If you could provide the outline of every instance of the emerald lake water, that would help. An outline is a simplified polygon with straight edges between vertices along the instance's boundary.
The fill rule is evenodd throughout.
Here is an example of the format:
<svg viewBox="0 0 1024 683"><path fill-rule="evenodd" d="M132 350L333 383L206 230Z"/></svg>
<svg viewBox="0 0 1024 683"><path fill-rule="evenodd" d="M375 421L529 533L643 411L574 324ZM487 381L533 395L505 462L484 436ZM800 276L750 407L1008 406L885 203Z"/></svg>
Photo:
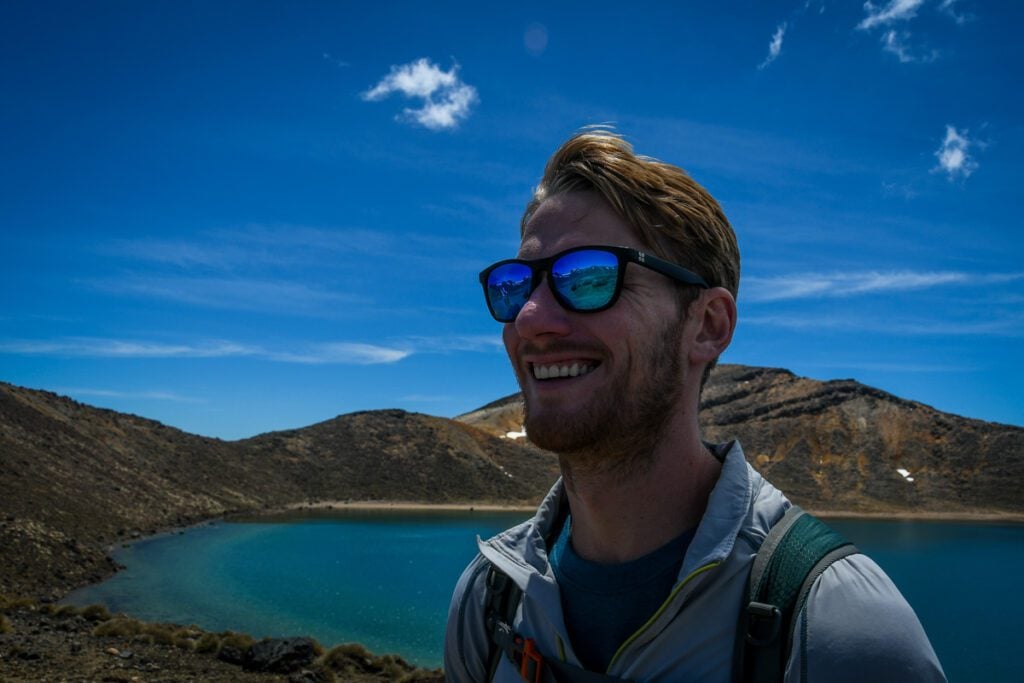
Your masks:
<svg viewBox="0 0 1024 683"><path fill-rule="evenodd" d="M76 592L68 601L80 605L97 603L145 620L198 625L206 630L240 630L257 636L311 635L327 647L344 642L361 642L376 653L396 652L419 666L440 666L448 603L457 577L475 553L475 535L490 536L527 517L526 513L340 512L251 522L220 522L138 542L115 552L115 558L127 568L108 581ZM1024 641L1024 594L1017 580L1024 569L1024 526L892 521L831 520L832 525L870 555L889 573L920 617L951 681L1022 681L1017 650Z"/></svg>

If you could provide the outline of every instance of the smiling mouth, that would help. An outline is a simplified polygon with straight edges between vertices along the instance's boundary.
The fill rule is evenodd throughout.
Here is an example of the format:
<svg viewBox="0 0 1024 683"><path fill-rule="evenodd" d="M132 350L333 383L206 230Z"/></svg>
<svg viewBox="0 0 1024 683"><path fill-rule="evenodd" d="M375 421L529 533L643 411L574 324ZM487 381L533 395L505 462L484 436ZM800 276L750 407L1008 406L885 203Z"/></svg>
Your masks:
<svg viewBox="0 0 1024 683"><path fill-rule="evenodd" d="M587 374L600 364L594 361L574 361L570 363L538 364L531 364L532 373L535 379L542 380L577 377Z"/></svg>

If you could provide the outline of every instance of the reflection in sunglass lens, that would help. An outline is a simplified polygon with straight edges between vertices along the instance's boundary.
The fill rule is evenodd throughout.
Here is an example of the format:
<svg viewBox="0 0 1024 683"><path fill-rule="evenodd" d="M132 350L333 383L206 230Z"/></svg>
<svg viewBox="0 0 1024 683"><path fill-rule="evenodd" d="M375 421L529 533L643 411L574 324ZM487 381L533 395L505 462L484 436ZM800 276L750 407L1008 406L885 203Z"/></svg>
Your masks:
<svg viewBox="0 0 1024 683"><path fill-rule="evenodd" d="M584 311L597 309L608 305L615 293L618 279L618 259L615 254L601 250L583 250L570 253L557 260L551 267L552 282L559 295L575 310Z"/></svg>
<svg viewBox="0 0 1024 683"><path fill-rule="evenodd" d="M515 319L519 312L530 296L532 273L530 268L524 264L510 263L498 267L491 271L487 279L487 297L494 315L499 321L510 322Z"/></svg>

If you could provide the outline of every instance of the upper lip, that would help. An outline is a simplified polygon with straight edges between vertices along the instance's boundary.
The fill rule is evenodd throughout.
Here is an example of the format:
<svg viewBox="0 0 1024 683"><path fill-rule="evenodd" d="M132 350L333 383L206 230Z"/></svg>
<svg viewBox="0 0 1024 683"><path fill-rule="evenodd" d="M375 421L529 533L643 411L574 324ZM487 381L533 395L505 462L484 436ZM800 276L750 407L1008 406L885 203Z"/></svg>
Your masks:
<svg viewBox="0 0 1024 683"><path fill-rule="evenodd" d="M529 365L557 365L574 362L598 362L598 359L578 354L560 354L556 356L524 356L523 361Z"/></svg>

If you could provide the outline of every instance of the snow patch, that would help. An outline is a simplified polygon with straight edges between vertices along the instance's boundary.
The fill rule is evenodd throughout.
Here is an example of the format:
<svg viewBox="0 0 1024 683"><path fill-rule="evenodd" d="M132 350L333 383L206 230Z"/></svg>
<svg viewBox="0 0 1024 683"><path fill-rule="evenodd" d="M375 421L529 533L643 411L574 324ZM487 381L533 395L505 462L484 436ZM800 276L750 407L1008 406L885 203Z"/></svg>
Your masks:
<svg viewBox="0 0 1024 683"><path fill-rule="evenodd" d="M914 477L910 476L911 474L908 470L901 468L897 468L897 473L901 475L905 480L909 482L914 482Z"/></svg>

